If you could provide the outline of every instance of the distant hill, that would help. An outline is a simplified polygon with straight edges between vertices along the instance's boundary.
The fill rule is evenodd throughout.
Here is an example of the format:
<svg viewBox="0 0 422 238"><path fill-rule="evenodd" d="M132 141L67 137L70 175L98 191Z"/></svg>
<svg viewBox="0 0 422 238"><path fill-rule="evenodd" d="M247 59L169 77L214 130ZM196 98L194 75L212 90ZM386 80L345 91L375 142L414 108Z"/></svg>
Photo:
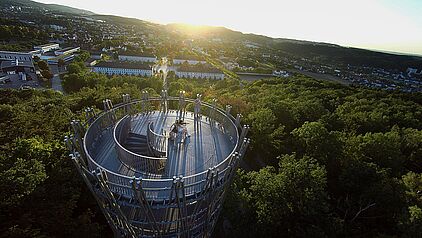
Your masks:
<svg viewBox="0 0 422 238"><path fill-rule="evenodd" d="M85 10L75 8L56 4L46 4L33 1L29 0L0 0L0 7L16 6L17 7L29 7L39 9L45 9L54 12L58 12L71 14L82 15L94 15L95 13Z"/></svg>
<svg viewBox="0 0 422 238"><path fill-rule="evenodd" d="M281 38L273 38L261 35L253 34L247 34L222 27L202 26L193 26L185 24L167 24L166 28L186 35L192 37L196 37L219 38L227 40L243 41L247 41L256 43L274 50L279 50L283 53L297 57L302 57L323 63L330 64L338 64L375 67L390 69L395 69L403 71L409 67L420 68L422 64L422 58L414 55L402 54L387 52L374 51L350 47L346 47L334 44Z"/></svg>
<svg viewBox="0 0 422 238"><path fill-rule="evenodd" d="M62 5L52 4L45 4L29 0L0 0L0 7L21 6L26 7L30 7L41 10L46 9L54 12L58 12L76 15L88 15L92 18L111 22L122 25L135 25L143 27L147 29L154 29L155 32L168 31L183 35L190 38L200 37L211 38L219 38L223 40L243 42L252 42L292 56L308 58L318 62L330 64L333 63L347 65L347 64L361 66L380 67L380 68L404 70L408 67L420 68L422 64L422 57L384 52L379 52L361 49L340 46L335 44L280 38L273 38L266 36L254 34L247 34L229 29L224 27L204 26L194 26L186 24L172 24L162 25L134 18L130 18L110 15L98 15L92 12Z"/></svg>
<svg viewBox="0 0 422 238"><path fill-rule="evenodd" d="M100 20L113 22L114 24L129 25L158 25L156 24L135 18L131 18L118 16L112 15L98 15L94 14L94 15L89 16L94 19Z"/></svg>
<svg viewBox="0 0 422 238"><path fill-rule="evenodd" d="M197 36L206 37L216 37L225 39L229 39L229 38L233 39L241 37L244 35L242 32L232 30L224 27L204 26L195 26L187 24L175 23L170 23L172 24L167 24L165 27L169 30L177 31L177 32L185 34L193 37Z"/></svg>

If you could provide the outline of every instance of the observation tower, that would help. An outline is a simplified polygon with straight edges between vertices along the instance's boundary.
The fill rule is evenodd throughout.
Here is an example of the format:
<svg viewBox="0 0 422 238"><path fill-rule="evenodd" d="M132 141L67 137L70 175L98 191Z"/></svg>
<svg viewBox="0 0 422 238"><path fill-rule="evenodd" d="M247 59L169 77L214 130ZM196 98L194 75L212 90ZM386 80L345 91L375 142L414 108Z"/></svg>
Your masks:
<svg viewBox="0 0 422 238"><path fill-rule="evenodd" d="M143 91L141 99L131 100L129 95L123 95L123 103L113 106L110 100L104 100L104 110L96 115L92 108L85 109L86 123L75 120L71 122L74 134L65 138L72 159L78 171L96 199L116 237L210 237L223 204L224 197L240 160L245 154L249 141L246 137L249 127L241 124L241 115L232 116L230 112L231 106L227 105L225 109L217 108L215 99L211 104L201 100L201 94L194 99L185 98L183 91L178 97L170 97L164 89L159 97L149 97L148 92Z"/></svg>

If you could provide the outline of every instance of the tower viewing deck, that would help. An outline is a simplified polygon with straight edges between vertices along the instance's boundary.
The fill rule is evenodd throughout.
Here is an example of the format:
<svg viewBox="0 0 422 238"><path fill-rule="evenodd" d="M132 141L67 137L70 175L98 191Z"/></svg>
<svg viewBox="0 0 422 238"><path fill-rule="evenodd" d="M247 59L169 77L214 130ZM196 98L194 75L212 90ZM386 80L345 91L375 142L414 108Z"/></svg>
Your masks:
<svg viewBox="0 0 422 238"><path fill-rule="evenodd" d="M129 95L123 95L123 103L113 106L110 100L104 100L104 111L96 116L91 108L86 110L87 120L86 124L73 120L74 135L66 138L66 142L71 152L71 156L78 170L95 197L113 230L116 237L199 237L210 236L221 209L223 199L239 161L243 157L250 140L246 138L249 126L241 126L241 114L234 117L230 114L230 105L224 111L216 106L216 102L210 103L203 102L199 94L195 100L185 98L182 91L178 97L170 97L164 89L160 97L149 97L147 92L143 92L141 100L131 100Z"/></svg>

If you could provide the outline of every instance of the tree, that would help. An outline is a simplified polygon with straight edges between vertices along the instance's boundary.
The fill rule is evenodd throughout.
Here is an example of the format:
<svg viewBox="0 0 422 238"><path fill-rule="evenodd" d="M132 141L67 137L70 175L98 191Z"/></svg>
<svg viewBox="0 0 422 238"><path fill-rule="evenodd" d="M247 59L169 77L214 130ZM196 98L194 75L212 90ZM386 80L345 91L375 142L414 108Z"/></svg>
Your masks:
<svg viewBox="0 0 422 238"><path fill-rule="evenodd" d="M61 57L58 61L58 65L59 67L63 67L65 64L65 62Z"/></svg>
<svg viewBox="0 0 422 238"><path fill-rule="evenodd" d="M336 159L340 154L343 148L341 143L339 140L337 133L332 132L330 133L321 122L305 122L302 126L293 130L292 134L299 144L297 151L299 153L304 153L317 159L321 163L327 165L328 160L332 159Z"/></svg>
<svg viewBox="0 0 422 238"><path fill-rule="evenodd" d="M63 78L62 84L65 91L70 93L71 92L76 92L80 90L82 88L86 86L87 86L87 82L85 78L81 75L80 75L73 73L71 74L66 74Z"/></svg>
<svg viewBox="0 0 422 238"><path fill-rule="evenodd" d="M253 129L253 139L261 145L263 146L270 141L270 139L269 135L274 131L275 127L276 118L274 114L271 109L265 108L260 108L248 114L248 120L250 123Z"/></svg>
<svg viewBox="0 0 422 238"><path fill-rule="evenodd" d="M308 157L296 158L296 155L285 155L280 158L279 168L269 167L264 168L257 172L253 172L245 176L247 187L242 190L243 197L247 202L251 204L256 213L256 217L259 227L259 236L272 237L286 236L293 237L310 235L312 231L315 235L325 233L321 228L316 228L316 226L323 227L328 218L327 213L327 190L326 172L324 168L318 164L315 160Z"/></svg>
<svg viewBox="0 0 422 238"><path fill-rule="evenodd" d="M1 159L0 164L1 171L0 176L1 181L0 186L0 206L14 205L19 203L24 196L28 195L35 190L37 186L43 182L47 177L46 172L44 166L41 162L36 159L32 159L26 160L27 159L18 158L14 161L8 161L4 158L0 158Z"/></svg>
<svg viewBox="0 0 422 238"><path fill-rule="evenodd" d="M390 171L375 164L362 161L356 159L352 159L345 162L338 180L331 186L337 190L334 196L336 197L337 211L344 220L344 228L350 235L365 232L370 234L375 230L382 230L387 233L394 231L396 224L405 204L402 187L398 181L391 176Z"/></svg>
<svg viewBox="0 0 422 238"><path fill-rule="evenodd" d="M48 70L43 70L42 69L41 74L44 78L49 79L53 78L53 74Z"/></svg>
<svg viewBox="0 0 422 238"><path fill-rule="evenodd" d="M38 62L38 65L40 69L44 71L45 70L49 70L49 68L47 62L43 60L42 60Z"/></svg>
<svg viewBox="0 0 422 238"><path fill-rule="evenodd" d="M82 72L84 68L84 66L76 62L72 63L67 66L68 73L71 74L78 74Z"/></svg>
<svg viewBox="0 0 422 238"><path fill-rule="evenodd" d="M87 51L80 51L79 53L74 59L75 62L86 62L91 56L89 52Z"/></svg>

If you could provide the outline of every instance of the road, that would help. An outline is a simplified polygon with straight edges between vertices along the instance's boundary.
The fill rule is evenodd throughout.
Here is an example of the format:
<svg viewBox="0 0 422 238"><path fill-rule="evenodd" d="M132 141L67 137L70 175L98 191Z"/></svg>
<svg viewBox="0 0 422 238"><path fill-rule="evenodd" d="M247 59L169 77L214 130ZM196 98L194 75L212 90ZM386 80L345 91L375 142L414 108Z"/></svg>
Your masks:
<svg viewBox="0 0 422 238"><path fill-rule="evenodd" d="M342 84L347 86L351 84L351 82L342 79L336 76L327 74L315 73L314 72L302 71L294 69L290 69L287 71L292 72L302 74L313 78L318 80L322 80L334 82Z"/></svg>
<svg viewBox="0 0 422 238"><path fill-rule="evenodd" d="M53 73L52 84L52 89L58 91L63 92L63 90L60 77L59 74L60 73L59 69L57 65L49 65L52 73Z"/></svg>

